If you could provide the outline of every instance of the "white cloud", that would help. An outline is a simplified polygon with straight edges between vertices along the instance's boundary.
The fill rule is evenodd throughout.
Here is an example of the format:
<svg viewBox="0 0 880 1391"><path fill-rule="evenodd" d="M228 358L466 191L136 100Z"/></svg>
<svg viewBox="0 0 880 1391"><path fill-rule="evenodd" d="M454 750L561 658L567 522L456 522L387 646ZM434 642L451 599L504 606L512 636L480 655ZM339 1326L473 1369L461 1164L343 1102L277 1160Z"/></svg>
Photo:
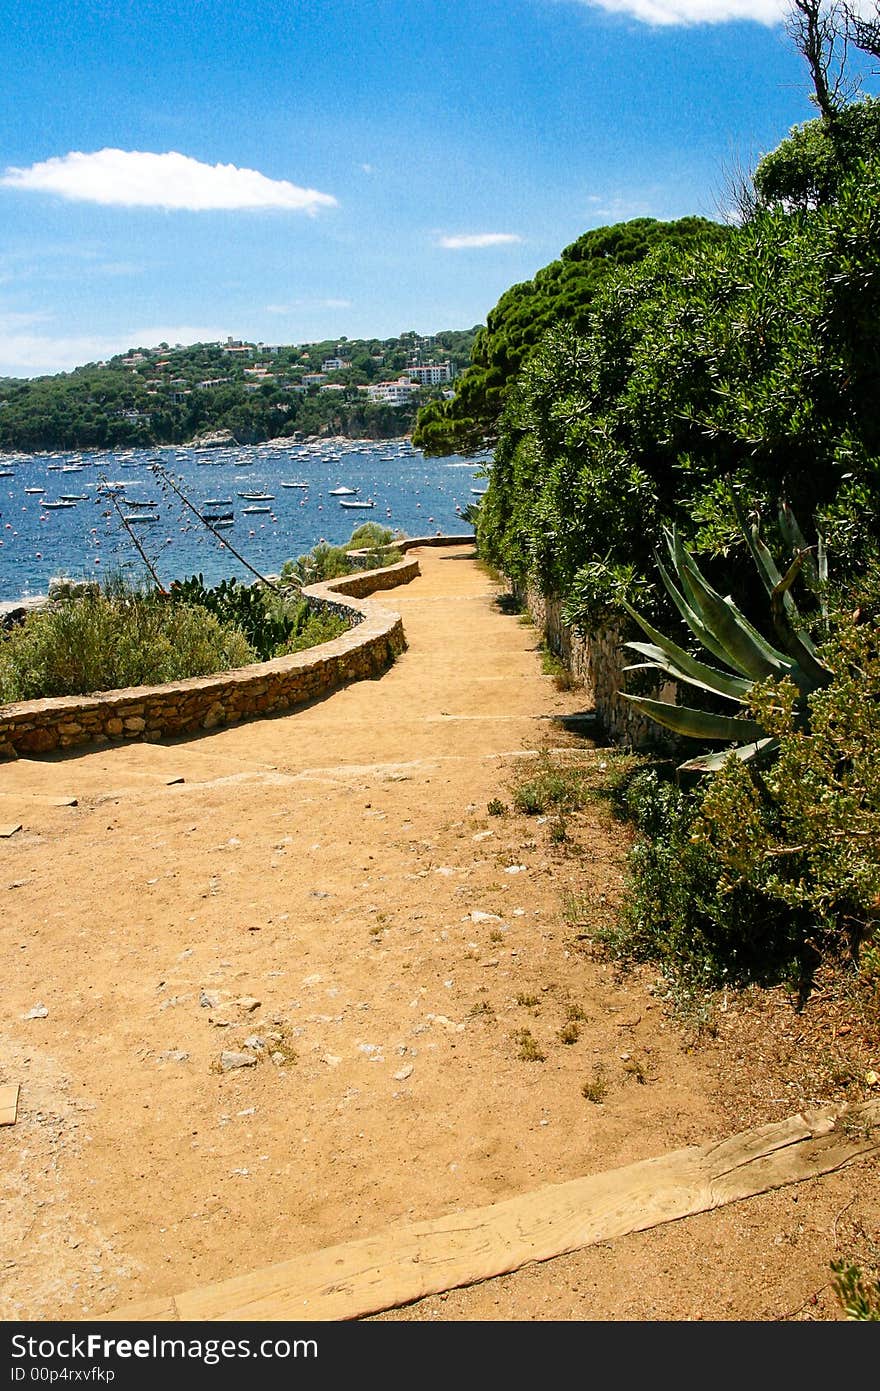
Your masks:
<svg viewBox="0 0 880 1391"><path fill-rule="evenodd" d="M112 335L56 335L23 331L45 316L18 314L1 314L0 319L0 376L30 377L64 372L91 362L102 361L134 347L154 347L163 342L172 345L224 341L229 333L229 327L180 325L138 328Z"/></svg>
<svg viewBox="0 0 880 1391"><path fill-rule="evenodd" d="M287 315L292 314L304 308L314 308L347 309L352 307L352 301L344 298L320 298L312 299L300 298L287 303L273 303L265 306L266 312L281 315Z"/></svg>
<svg viewBox="0 0 880 1391"><path fill-rule="evenodd" d="M175 151L161 154L107 148L93 153L72 152L23 168L7 167L0 184L17 189L55 194L69 200L92 202L107 206L144 207L193 211L226 210L283 209L315 213L319 208L338 205L335 197L282 180L271 179L257 171L232 165L209 165Z"/></svg>
<svg viewBox="0 0 880 1391"><path fill-rule="evenodd" d="M651 204L646 201L614 194L605 196L595 195L588 196L586 201L589 206L587 216L605 218L615 222L629 220L636 217L653 215Z"/></svg>
<svg viewBox="0 0 880 1391"><path fill-rule="evenodd" d="M451 249L484 248L504 244L518 243L523 240L519 235L507 233L476 233L474 234L467 234L444 236L440 238L439 245L444 248Z"/></svg>
<svg viewBox="0 0 880 1391"><path fill-rule="evenodd" d="M629 15L646 24L658 27L683 26L724 23L735 21L750 21L769 26L780 24L788 7L787 0L575 0L580 4L589 8L598 8L609 12Z"/></svg>

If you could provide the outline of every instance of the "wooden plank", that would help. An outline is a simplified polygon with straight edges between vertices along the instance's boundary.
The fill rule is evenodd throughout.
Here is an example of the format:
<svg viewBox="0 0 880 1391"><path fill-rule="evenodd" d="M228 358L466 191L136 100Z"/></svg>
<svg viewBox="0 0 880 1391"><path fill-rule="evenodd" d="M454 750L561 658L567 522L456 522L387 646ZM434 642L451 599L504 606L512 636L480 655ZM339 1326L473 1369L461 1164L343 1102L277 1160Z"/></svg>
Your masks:
<svg viewBox="0 0 880 1391"><path fill-rule="evenodd" d="M114 1321L122 1319L137 1322L172 1322L178 1320L178 1315L173 1295L149 1299L128 1305L124 1310L114 1314L105 1315L96 1321Z"/></svg>
<svg viewBox="0 0 880 1391"><path fill-rule="evenodd" d="M20 1088L19 1084L10 1084L0 1085L0 1126L15 1125L17 1118L17 1111Z"/></svg>
<svg viewBox="0 0 880 1391"><path fill-rule="evenodd" d="M880 1100L853 1107L842 1106L769 1124L717 1143L691 1147L610 1172L574 1180L488 1206L452 1214L305 1255L174 1296L176 1316L184 1321L349 1320L390 1309L429 1295L484 1280L594 1244L665 1223L839 1169L859 1157L880 1150L880 1104ZM127 1319L137 1317L123 1308L108 1318Z"/></svg>

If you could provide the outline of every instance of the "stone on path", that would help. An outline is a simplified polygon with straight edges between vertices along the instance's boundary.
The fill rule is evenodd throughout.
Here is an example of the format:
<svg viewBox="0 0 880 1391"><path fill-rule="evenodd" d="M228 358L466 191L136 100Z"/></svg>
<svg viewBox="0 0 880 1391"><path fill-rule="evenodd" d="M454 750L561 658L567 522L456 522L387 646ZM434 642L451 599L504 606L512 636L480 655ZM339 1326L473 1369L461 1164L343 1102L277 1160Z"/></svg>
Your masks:
<svg viewBox="0 0 880 1391"><path fill-rule="evenodd" d="M256 1066L257 1058L254 1053L248 1053L225 1050L221 1053L220 1062L222 1071L226 1072L242 1068Z"/></svg>

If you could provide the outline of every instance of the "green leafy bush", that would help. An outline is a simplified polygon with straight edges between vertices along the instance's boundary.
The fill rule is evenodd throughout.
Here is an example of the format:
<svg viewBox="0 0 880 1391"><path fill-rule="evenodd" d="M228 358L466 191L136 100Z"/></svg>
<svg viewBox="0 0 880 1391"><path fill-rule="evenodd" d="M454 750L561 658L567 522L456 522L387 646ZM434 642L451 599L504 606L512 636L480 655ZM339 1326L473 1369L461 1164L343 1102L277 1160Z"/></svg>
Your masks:
<svg viewBox="0 0 880 1391"><path fill-rule="evenodd" d="M322 541L317 544L308 552L293 560L285 561L282 567L281 576L282 583L294 581L301 585L306 586L339 577L351 573L352 567L347 555L348 546L334 546Z"/></svg>
<svg viewBox="0 0 880 1391"><path fill-rule="evenodd" d="M316 612L303 598L278 593L262 585L243 585L235 579L225 579L209 589L200 574L172 584L171 595L175 602L200 606L216 616L221 622L238 628L254 651L258 660L266 660L327 641L345 631L349 625L342 616L328 612Z"/></svg>
<svg viewBox="0 0 880 1391"><path fill-rule="evenodd" d="M807 931L806 919L778 903L773 903L748 883L729 884L723 880L722 866L713 849L694 834L701 804L699 794L683 791L661 769L649 768L635 774L622 797L624 812L634 824L637 834L628 858L628 886L620 917L614 926L598 930L595 938L620 959L656 962L682 997L754 979L782 979L799 970Z"/></svg>
<svg viewBox="0 0 880 1391"><path fill-rule="evenodd" d="M880 164L851 168L838 185L834 202L800 214L769 207L719 242L704 241L691 250L656 249L635 266L611 269L594 295L581 330L558 324L534 347L507 396L489 487L478 512L477 545L484 558L518 582L531 578L564 600L569 620L591 627L613 603L621 580L644 589L634 600L650 617L672 617L672 608L651 578L663 526L674 524L697 553L709 555L709 581L720 554L741 603L755 587L747 548L732 536L735 517L719 515L718 488L737 489L756 506L787 495L798 514L822 524L840 570L859 564L860 546L876 543L880 502L876 462L880 449L880 358L875 347L880 308Z"/></svg>
<svg viewBox="0 0 880 1391"><path fill-rule="evenodd" d="M393 543L400 539L399 534L374 522L366 522L354 530L348 543L342 546L335 546L323 541L319 542L307 553L284 563L281 573L282 582L305 586L333 579L351 573L356 569L375 568L394 563L402 558L402 554ZM355 566L347 553L353 550L368 550L368 554Z"/></svg>
<svg viewBox="0 0 880 1391"><path fill-rule="evenodd" d="M112 583L103 590L61 600L31 614L0 641L0 702L9 702L160 683L231 669L254 662L256 654L239 628L223 621L196 604L170 603L157 594Z"/></svg>
<svg viewBox="0 0 880 1391"><path fill-rule="evenodd" d="M858 624L848 617L819 651L833 675L828 685L808 696L809 722L805 727L797 712L798 692L791 680L759 683L751 696L756 717L779 743L775 762L762 769L729 756L712 778L690 792L674 784L671 771L656 768L640 771L627 785L620 805L637 830L628 863L629 893L619 921L601 938L614 953L628 959L656 961L670 979L686 990L808 973L820 958L856 961L868 1008L878 1008L877 931L880 918L880 628L873 618Z"/></svg>
<svg viewBox="0 0 880 1391"><path fill-rule="evenodd" d="M880 630L874 622L859 625L849 622L821 650L834 675L829 685L809 697L809 730L797 718L797 692L790 680L763 683L751 698L758 718L779 740L779 752L773 765L758 775L728 759L706 790L693 833L719 864L723 887L749 887L771 901L807 915L817 932L837 934L842 928L856 942L872 927L880 900Z"/></svg>

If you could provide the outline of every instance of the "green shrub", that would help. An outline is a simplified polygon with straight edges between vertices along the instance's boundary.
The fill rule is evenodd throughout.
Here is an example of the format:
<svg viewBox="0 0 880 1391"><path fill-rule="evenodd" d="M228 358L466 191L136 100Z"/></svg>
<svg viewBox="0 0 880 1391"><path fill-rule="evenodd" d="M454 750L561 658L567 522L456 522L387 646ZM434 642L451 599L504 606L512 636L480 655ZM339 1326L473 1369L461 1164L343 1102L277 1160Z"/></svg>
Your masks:
<svg viewBox="0 0 880 1391"><path fill-rule="evenodd" d="M9 702L160 683L227 670L254 662L256 653L238 628L223 622L200 606L170 602L151 592L128 588L116 581L98 592L62 600L29 615L24 623L10 632L0 643L0 702Z"/></svg>
<svg viewBox="0 0 880 1391"><path fill-rule="evenodd" d="M326 542L319 542L308 552L295 559L284 562L281 572L282 583L293 581L305 586L336 578L351 573L352 567L347 555L347 547L333 546Z"/></svg>
<svg viewBox="0 0 880 1391"><path fill-rule="evenodd" d="M331 611L317 611L312 609L306 601L301 601L296 608L289 634L274 655L286 655L313 647L331 640L349 629L349 623L344 617Z"/></svg>
<svg viewBox="0 0 880 1391"><path fill-rule="evenodd" d="M354 530L346 545L336 546L321 540L308 552L293 560L284 561L281 572L282 583L295 583L300 586L306 586L347 575L356 569L375 568L393 563L402 558L402 553L393 545L400 535L374 522L366 522ZM348 555L349 550L369 550L370 554L355 567Z"/></svg>
<svg viewBox="0 0 880 1391"><path fill-rule="evenodd" d="M375 549L390 546L396 538L395 534L391 529L369 520L353 530L348 546L349 549L368 548Z"/></svg>
<svg viewBox="0 0 880 1391"><path fill-rule="evenodd" d="M606 616L622 583L629 600L663 628L673 609L652 579L652 558L665 525L675 524L696 554L709 556L707 579L715 583L714 565L721 555L738 603L746 607L754 582L746 548L732 536L733 515L719 517L718 488L736 486L749 504L787 495L798 514L821 523L841 574L852 558L839 533L848 528L853 559L862 537L877 538L880 365L876 344L880 265L880 164L851 168L836 189L836 200L813 211L789 214L777 207L764 210L722 240L705 240L687 251L654 250L637 265L614 269L604 276L577 331L563 322L548 330L507 392L489 490L480 503L476 541L481 555L518 583L531 578L565 602L567 620L589 627ZM839 526L830 525L844 498Z"/></svg>
<svg viewBox="0 0 880 1391"><path fill-rule="evenodd" d="M172 585L171 592L175 601L201 605L223 622L239 627L261 661L316 645L346 631L349 625L345 618L331 612L317 612L300 595L279 593L262 585L243 585L232 577L211 588L205 586L200 574Z"/></svg>
<svg viewBox="0 0 880 1391"><path fill-rule="evenodd" d="M858 625L848 621L822 649L823 659L835 673L829 686L809 697L809 731L797 725L796 694L791 682L765 683L754 695L754 710L780 741L775 764L758 775L729 759L707 788L693 832L720 864L724 886L748 886L772 902L805 912L818 929L833 934L842 929L857 941L870 926L880 898L880 630L874 622Z"/></svg>
<svg viewBox="0 0 880 1391"><path fill-rule="evenodd" d="M875 982L877 913L880 905L880 629L875 622L855 623L849 618L819 651L833 675L829 685L809 696L809 725L799 722L796 709L798 694L790 680L759 684L753 697L755 714L779 742L774 764L761 769L730 756L715 775L690 792L679 788L662 768L643 769L625 787L621 810L635 825L636 837L628 858L628 896L618 921L593 935L618 957L657 962L679 991L782 978L807 972L821 959L858 960L867 1006L877 1009L880 999Z"/></svg>
<svg viewBox="0 0 880 1391"><path fill-rule="evenodd" d="M624 960L656 962L681 997L744 981L783 979L800 970L809 926L804 917L781 904L769 902L763 894L748 884L725 883L723 868L712 847L695 836L695 825L701 809L700 792L683 792L660 769L647 768L634 775L622 797L624 811L635 825L636 837L628 857L627 891L619 918L612 926L596 928L592 936L614 955Z"/></svg>

